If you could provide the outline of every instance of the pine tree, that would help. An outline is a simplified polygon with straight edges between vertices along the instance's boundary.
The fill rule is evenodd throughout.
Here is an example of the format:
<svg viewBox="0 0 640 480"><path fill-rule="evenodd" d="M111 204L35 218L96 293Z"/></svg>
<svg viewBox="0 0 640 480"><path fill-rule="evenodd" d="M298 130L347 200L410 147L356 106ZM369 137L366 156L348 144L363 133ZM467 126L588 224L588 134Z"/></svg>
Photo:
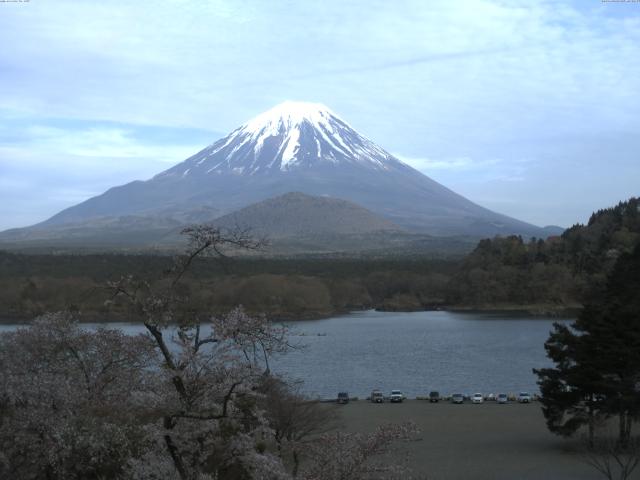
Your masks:
<svg viewBox="0 0 640 480"><path fill-rule="evenodd" d="M593 440L596 419L617 416L619 420L619 442L623 447L630 441L632 424L640 415L640 245L632 253L619 257L603 293L586 305L576 322L569 327L557 324L544 346L548 355L555 364L554 368L534 370L538 377L542 395L543 411L550 431L562 435L569 436L585 425L589 426L590 439Z"/></svg>

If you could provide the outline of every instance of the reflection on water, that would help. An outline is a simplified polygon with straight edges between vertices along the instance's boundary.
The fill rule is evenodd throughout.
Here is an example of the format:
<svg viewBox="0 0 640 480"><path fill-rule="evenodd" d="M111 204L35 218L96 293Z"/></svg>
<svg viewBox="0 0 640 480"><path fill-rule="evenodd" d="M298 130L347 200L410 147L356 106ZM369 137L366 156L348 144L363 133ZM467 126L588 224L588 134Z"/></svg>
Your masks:
<svg viewBox="0 0 640 480"><path fill-rule="evenodd" d="M302 321L290 324L293 344L303 347L299 350L277 358L272 362L272 370L293 379L304 380L303 391L325 398L334 397L338 391L346 390L352 395L364 397L375 387L387 392L393 389L402 389L407 396L425 395L431 390L438 390L442 394L458 392L467 394L477 392L487 393L529 391L538 391L532 369L549 365L543 345L555 320L508 314L437 312L398 313L366 311L322 320ZM109 326L121 328L129 333L144 332L144 326L137 324L117 323ZM14 329L17 325L0 325L0 331Z"/></svg>

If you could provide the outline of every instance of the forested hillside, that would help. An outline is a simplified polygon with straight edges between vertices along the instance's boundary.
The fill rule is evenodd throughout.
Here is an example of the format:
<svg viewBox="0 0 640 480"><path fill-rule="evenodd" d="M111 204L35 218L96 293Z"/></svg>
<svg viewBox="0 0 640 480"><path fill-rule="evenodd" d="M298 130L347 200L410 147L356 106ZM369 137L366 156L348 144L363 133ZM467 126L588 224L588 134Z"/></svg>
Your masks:
<svg viewBox="0 0 640 480"><path fill-rule="evenodd" d="M515 236L482 240L471 254L466 257L459 271L449 284L447 303L479 307L502 305L536 305L543 309L553 309L557 307L579 307L585 298L595 289L599 289L616 260L622 253L629 252L640 242L640 201L635 197L614 207L596 211L591 217L587 225L574 225L558 237L551 237L546 240L534 239L527 241Z"/></svg>
<svg viewBox="0 0 640 480"><path fill-rule="evenodd" d="M272 319L297 319L327 316L352 310L374 308L385 310L418 310L432 308L513 309L546 314L559 314L568 309L579 308L590 293L600 287L618 256L640 243L640 200L633 198L612 208L601 210L593 214L587 225L575 225L558 237L526 241L515 236L482 240L469 256L438 259L418 255L390 257L246 258L229 259L222 264L211 259L202 259L195 265L186 281L192 296L206 311L224 312L241 303L252 313L265 313ZM109 304L104 288L106 281L131 273L155 283L172 264L170 256L106 254L80 255L31 255L0 252L0 318L17 317L27 319L46 311L79 308L88 319L119 320L125 315Z"/></svg>

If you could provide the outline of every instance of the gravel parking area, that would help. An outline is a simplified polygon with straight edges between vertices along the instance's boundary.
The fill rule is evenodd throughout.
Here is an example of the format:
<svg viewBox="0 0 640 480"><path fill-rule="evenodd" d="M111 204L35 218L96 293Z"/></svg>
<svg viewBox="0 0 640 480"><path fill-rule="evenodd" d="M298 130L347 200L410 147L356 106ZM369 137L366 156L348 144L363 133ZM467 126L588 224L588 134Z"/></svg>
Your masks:
<svg viewBox="0 0 640 480"><path fill-rule="evenodd" d="M426 475L429 480L470 479L484 480L527 479L597 480L603 477L582 461L576 450L579 446L577 441L565 440L548 432L539 403L524 404L512 403L501 405L494 402L454 405L448 402L431 403L423 400L408 400L399 404L384 403L376 404L360 400L337 408L342 428L348 431L366 432L383 423L413 421L421 428L420 439L405 446L410 453L410 463L415 472Z"/></svg>

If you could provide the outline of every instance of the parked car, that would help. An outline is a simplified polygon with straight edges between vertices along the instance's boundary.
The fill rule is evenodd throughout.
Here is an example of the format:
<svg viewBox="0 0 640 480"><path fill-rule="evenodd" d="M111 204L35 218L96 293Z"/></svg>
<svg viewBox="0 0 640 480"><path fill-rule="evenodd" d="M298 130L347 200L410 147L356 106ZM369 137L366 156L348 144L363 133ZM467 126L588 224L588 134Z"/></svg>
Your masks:
<svg viewBox="0 0 640 480"><path fill-rule="evenodd" d="M437 403L440 399L440 396L438 391L431 391L429 394L429 402L433 403Z"/></svg>
<svg viewBox="0 0 640 480"><path fill-rule="evenodd" d="M464 397L462 394L458 393L454 393L451 397L451 399L452 403L456 404L460 404L464 403Z"/></svg>
<svg viewBox="0 0 640 480"><path fill-rule="evenodd" d="M404 400L404 396L401 390L392 390L389 397L390 402L396 403L400 403Z"/></svg>
<svg viewBox="0 0 640 480"><path fill-rule="evenodd" d="M490 393L486 398L487 401L495 401L496 399L496 395L492 393Z"/></svg>
<svg viewBox="0 0 640 480"><path fill-rule="evenodd" d="M348 392L339 392L337 396L337 403L340 404L345 404L349 403L349 397Z"/></svg>
<svg viewBox="0 0 640 480"><path fill-rule="evenodd" d="M370 397L371 402L376 403L383 403L384 401L384 397L381 391L377 390L373 390Z"/></svg>
<svg viewBox="0 0 640 480"><path fill-rule="evenodd" d="M483 403L484 399L483 395L480 393L476 393L472 395L471 399L472 403L476 404L480 404Z"/></svg>
<svg viewBox="0 0 640 480"><path fill-rule="evenodd" d="M507 394L503 393L499 393L497 396L497 403L501 404L505 404L508 403L508 398Z"/></svg>
<svg viewBox="0 0 640 480"><path fill-rule="evenodd" d="M521 392L518 394L517 401L520 403L530 403L532 399L532 395L527 392Z"/></svg>

